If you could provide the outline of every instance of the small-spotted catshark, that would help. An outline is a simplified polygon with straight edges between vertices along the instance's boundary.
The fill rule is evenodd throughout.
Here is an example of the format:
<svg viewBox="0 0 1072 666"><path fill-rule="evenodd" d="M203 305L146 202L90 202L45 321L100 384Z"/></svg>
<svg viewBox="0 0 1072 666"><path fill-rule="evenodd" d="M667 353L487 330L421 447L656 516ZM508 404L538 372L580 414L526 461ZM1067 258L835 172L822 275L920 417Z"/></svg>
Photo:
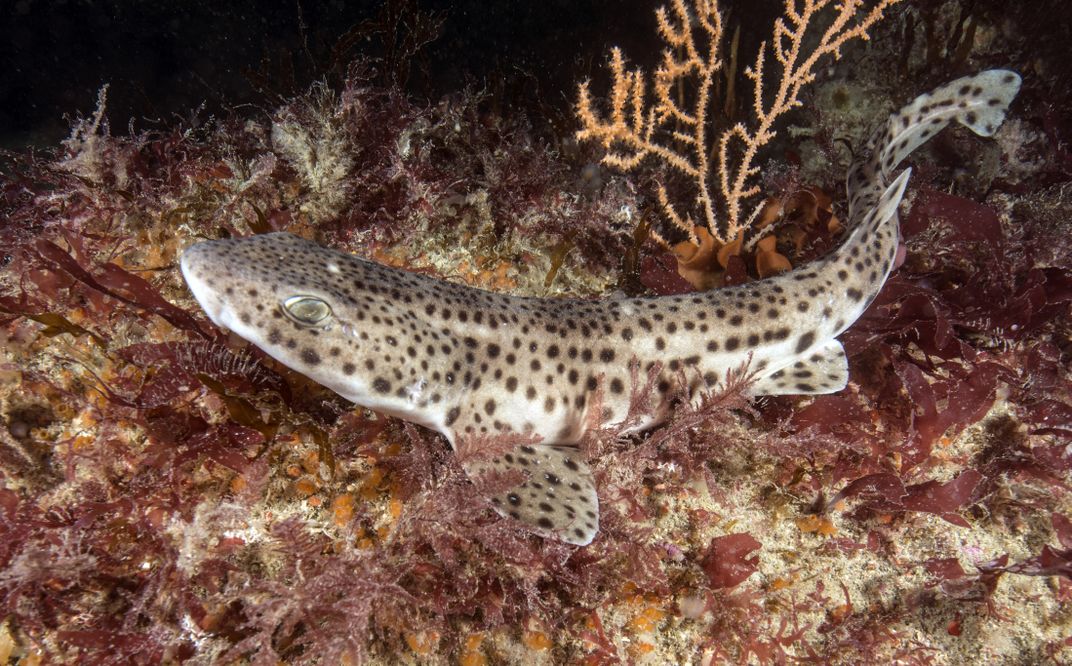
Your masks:
<svg viewBox="0 0 1072 666"><path fill-rule="evenodd" d="M632 367L662 368L654 387L661 414L677 388L696 394L723 385L729 371L748 365L755 378L750 394L826 394L844 389L848 379L847 359L837 337L861 315L881 289L894 264L899 239L897 210L911 170L891 179L892 170L911 152L954 119L983 137L993 135L1020 86L1020 77L1011 71L993 70L957 80L911 102L876 131L847 175L849 233L839 247L827 257L774 277L704 293L644 298L617 298L595 301L561 298L532 298L492 293L379 265L284 233L196 243L183 253L180 264L189 287L212 321L253 343L283 364L360 405L429 427L443 434L453 447L470 439L506 433L531 434L534 443L466 467L470 475L493 471L521 471L524 481L489 498L495 508L543 533L579 545L589 544L598 530L598 499L590 470L576 445L590 425L622 423L630 411ZM602 396L600 415L589 418L597 388ZM646 428L661 420L657 413L634 430Z"/></svg>

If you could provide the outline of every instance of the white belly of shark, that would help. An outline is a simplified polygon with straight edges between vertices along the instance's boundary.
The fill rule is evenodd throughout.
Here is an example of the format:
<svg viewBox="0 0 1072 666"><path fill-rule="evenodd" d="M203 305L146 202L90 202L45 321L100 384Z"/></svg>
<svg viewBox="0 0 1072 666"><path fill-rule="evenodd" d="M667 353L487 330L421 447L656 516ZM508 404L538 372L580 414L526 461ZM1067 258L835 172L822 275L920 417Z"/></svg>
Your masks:
<svg viewBox="0 0 1072 666"><path fill-rule="evenodd" d="M755 395L832 393L845 387L848 378L846 356L836 337L863 313L890 274L898 246L898 209L910 172L891 173L906 155L954 120L985 136L993 135L1021 84L1018 74L994 69L957 80L913 101L881 126L847 176L849 233L836 251L821 260L765 280L699 294L592 301L519 297L492 293L389 268L282 233L198 243L185 250L180 263L189 288L213 322L240 335L282 363L360 405L441 431L455 449L467 440L509 433L530 434L535 442L496 457L467 463L471 476L494 472L521 473L514 488L488 496L494 508L542 533L579 545L589 544L598 531L598 501L591 473L576 445L590 423L620 423L628 414L633 363L643 371L662 367L656 383L656 403L682 387L695 393L724 383L727 372L748 363L758 378L749 390ZM598 419L588 415L597 387L602 395Z"/></svg>

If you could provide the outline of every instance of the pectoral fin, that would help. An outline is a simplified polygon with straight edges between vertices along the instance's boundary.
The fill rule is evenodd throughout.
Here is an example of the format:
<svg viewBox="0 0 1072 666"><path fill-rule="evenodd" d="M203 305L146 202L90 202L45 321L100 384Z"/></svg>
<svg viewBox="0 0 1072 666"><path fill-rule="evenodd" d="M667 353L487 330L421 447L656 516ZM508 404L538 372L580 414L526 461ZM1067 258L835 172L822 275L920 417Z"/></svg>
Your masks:
<svg viewBox="0 0 1072 666"><path fill-rule="evenodd" d="M467 472L476 483L492 489L487 495L493 506L500 514L519 520L540 533L580 546L589 544L597 534L599 522L599 505L591 471L577 447L549 445L520 446L513 451L494 458L467 463L465 467ZM512 478L524 479L501 491L502 479Z"/></svg>

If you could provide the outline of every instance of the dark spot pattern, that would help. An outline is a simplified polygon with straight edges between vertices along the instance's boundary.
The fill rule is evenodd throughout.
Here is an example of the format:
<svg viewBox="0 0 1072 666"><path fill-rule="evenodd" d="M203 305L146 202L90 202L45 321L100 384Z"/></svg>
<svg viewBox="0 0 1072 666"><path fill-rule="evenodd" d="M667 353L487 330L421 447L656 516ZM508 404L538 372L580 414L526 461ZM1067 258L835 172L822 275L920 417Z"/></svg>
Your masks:
<svg viewBox="0 0 1072 666"><path fill-rule="evenodd" d="M1020 83L1014 73L986 72L950 83L909 103L863 146L848 175L848 232L831 255L772 278L701 293L659 297L592 300L529 298L492 293L382 266L284 233L197 243L182 256L183 272L200 302L225 305L231 322L243 322L242 334L290 367L357 400L385 406L394 413L439 426L457 446L462 438L501 432L532 433L552 444L499 462L529 469L527 484L498 497L498 504L532 525L578 543L594 535L595 494L584 462L552 445L573 443L582 436L599 386L603 386L601 419L621 420L651 371L656 402L718 385L728 371L750 358L766 392L828 392L844 384L844 363L832 338L855 321L879 292L897 252L896 213L901 194L885 177L917 146L956 119L987 135L995 131ZM312 295L327 305L299 322L284 313L282 304L293 297Z"/></svg>

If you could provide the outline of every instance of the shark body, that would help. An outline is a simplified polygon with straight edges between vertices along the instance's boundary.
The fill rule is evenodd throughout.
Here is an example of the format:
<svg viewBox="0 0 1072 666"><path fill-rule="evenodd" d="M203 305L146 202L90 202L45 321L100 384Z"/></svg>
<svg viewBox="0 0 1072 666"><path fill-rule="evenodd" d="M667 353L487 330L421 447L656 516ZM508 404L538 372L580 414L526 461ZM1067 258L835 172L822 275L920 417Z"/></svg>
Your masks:
<svg viewBox="0 0 1072 666"><path fill-rule="evenodd" d="M751 394L825 394L843 389L848 381L847 359L836 337L854 322L875 298L893 267L899 239L897 208L907 184L909 169L892 178L892 171L910 152L955 119L984 137L994 134L1021 82L1014 72L991 70L955 81L914 100L879 128L847 175L849 233L838 249L820 260L765 280L707 292L665 297L588 300L521 297L488 292L386 267L283 233L198 243L185 250L180 263L189 288L213 322L252 342L280 362L358 404L438 430L456 448L467 439L503 433L531 434L540 442L466 467L470 474L519 470L525 481L488 498L500 513L521 520L540 532L583 546L598 532L598 502L591 473L576 445L591 423L621 423L630 411L632 362L644 370L661 367L654 401L666 410L669 394L682 387L694 394L724 384L728 372L748 363L756 378ZM589 414L597 387L601 392L600 415ZM660 421L658 412L634 429L641 430Z"/></svg>

